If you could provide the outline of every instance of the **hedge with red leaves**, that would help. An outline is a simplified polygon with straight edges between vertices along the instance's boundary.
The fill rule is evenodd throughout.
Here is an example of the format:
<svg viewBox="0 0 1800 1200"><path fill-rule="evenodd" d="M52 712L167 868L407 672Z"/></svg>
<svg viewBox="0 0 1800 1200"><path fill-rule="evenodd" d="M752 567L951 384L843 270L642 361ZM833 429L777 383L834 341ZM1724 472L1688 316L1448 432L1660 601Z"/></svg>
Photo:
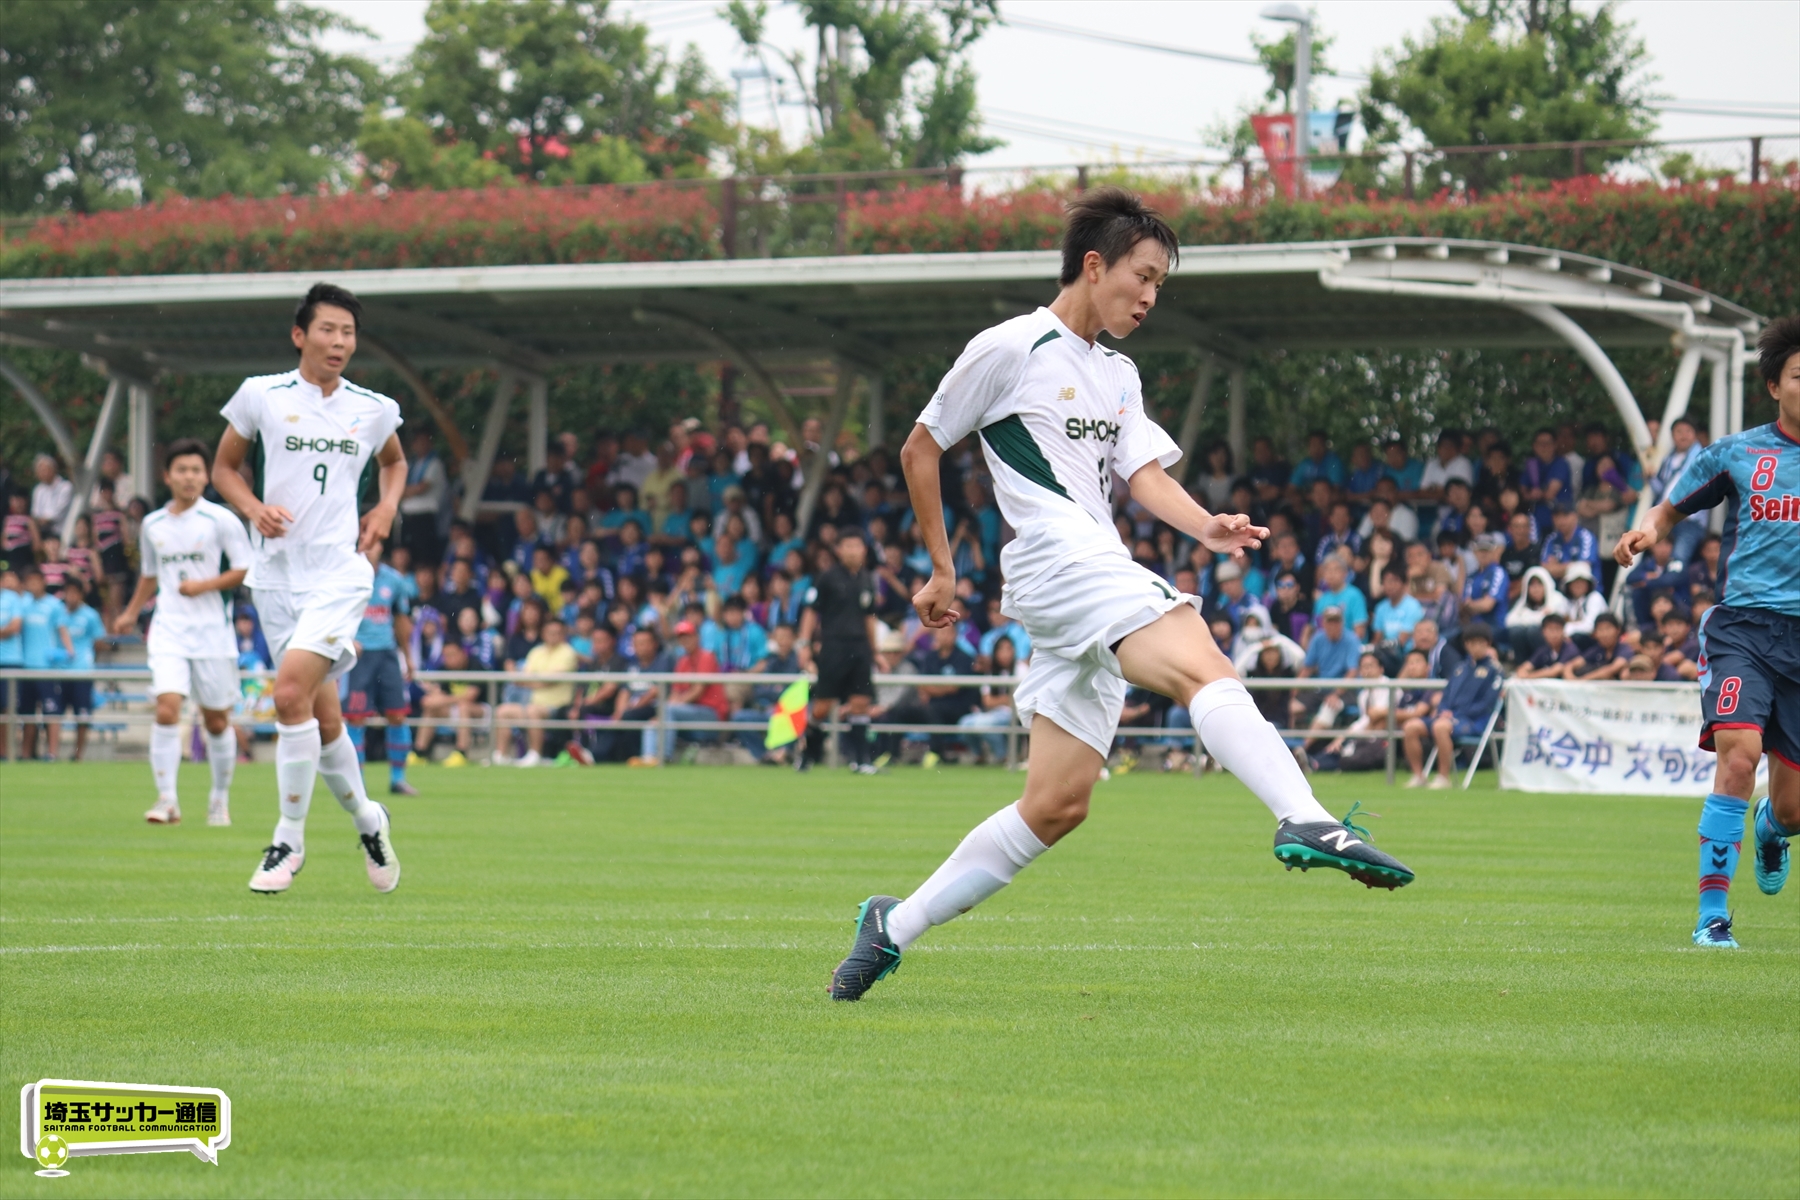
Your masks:
<svg viewBox="0 0 1800 1200"><path fill-rule="evenodd" d="M259 200L174 201L137 210L44 221L0 251L0 275L13 277L696 259L719 257L718 215L710 189L651 187L631 190L523 188ZM1299 204L1197 201L1175 193L1149 198L1169 216L1185 244L1259 243L1400 235L1433 235L1501 240L1580 252L1651 270L1718 293L1768 315L1800 310L1800 186L1791 178L1756 186L1655 188L1587 178L1541 192L1497 195L1475 202L1449 198L1415 201L1335 198ZM964 200L938 186L853 196L845 230L852 253L900 253L1051 248L1058 242L1062 198L1043 189Z"/></svg>
<svg viewBox="0 0 1800 1200"><path fill-rule="evenodd" d="M1755 186L1662 188L1616 184L1590 178L1566 182L1549 191L1497 196L1471 203L1444 198L1423 201L1334 199L1307 203L1195 203L1176 195L1146 197L1170 218L1184 245L1247 244L1395 236L1439 236L1497 240L1577 252L1649 270L1712 291L1769 316L1800 310L1800 187L1791 179ZM1059 244L1061 197L1041 191L962 202L936 188L858 197L848 226L850 247L864 253L1047 249Z"/></svg>
<svg viewBox="0 0 1800 1200"><path fill-rule="evenodd" d="M137 209L41 221L0 255L0 275L13 277L117 275L378 268L689 259L716 256L717 213L705 189L571 189L495 188L491 189L243 200L173 201Z"/></svg>

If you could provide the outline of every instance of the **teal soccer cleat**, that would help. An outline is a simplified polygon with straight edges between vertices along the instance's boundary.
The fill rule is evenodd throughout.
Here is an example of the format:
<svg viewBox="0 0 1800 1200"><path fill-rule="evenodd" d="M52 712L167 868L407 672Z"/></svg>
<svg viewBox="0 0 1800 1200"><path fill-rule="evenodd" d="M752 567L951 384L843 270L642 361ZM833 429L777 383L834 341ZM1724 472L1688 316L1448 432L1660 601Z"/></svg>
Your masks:
<svg viewBox="0 0 1800 1200"><path fill-rule="evenodd" d="M1759 888L1766 895L1777 895L1783 888L1790 869L1790 844L1787 838L1777 835L1770 828L1770 836L1765 840L1762 829L1772 824L1771 800L1766 797L1758 802L1752 826L1754 833L1754 864L1756 881Z"/></svg>
<svg viewBox="0 0 1800 1200"><path fill-rule="evenodd" d="M1704 948L1721 948L1738 949L1739 945L1733 936L1731 930L1732 920L1727 917L1715 917L1701 921L1693 933L1693 941L1696 946Z"/></svg>
<svg viewBox="0 0 1800 1200"><path fill-rule="evenodd" d="M901 952L893 943L887 932L887 915L901 901L893 896L877 895L867 899L860 905L852 951L834 970L828 991L833 1000L858 1001L874 984L897 969L901 961Z"/></svg>

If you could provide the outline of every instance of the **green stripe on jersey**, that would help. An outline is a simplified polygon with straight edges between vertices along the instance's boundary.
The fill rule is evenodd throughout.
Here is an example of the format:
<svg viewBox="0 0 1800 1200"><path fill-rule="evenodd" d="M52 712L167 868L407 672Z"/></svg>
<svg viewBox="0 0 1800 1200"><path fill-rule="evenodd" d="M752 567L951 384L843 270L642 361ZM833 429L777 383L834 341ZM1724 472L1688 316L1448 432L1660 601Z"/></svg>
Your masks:
<svg viewBox="0 0 1800 1200"><path fill-rule="evenodd" d="M980 430L981 436L1001 461L1029 480L1065 498L1070 495L1057 479L1051 465L1019 416L1015 413Z"/></svg>
<svg viewBox="0 0 1800 1200"><path fill-rule="evenodd" d="M1061 335L1059 331L1055 330L1051 330L1043 335L1032 345L1028 354L1040 347L1051 341L1059 339Z"/></svg>

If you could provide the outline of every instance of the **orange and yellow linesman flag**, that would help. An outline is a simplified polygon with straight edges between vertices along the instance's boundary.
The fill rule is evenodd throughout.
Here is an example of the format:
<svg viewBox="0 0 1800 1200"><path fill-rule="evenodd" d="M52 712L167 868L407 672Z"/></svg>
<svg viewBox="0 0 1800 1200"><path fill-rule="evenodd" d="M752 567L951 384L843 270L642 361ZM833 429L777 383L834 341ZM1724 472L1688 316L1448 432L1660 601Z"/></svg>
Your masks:
<svg viewBox="0 0 1800 1200"><path fill-rule="evenodd" d="M799 680L787 687L778 699L770 718L765 740L766 749L774 749L789 744L799 739L805 732L809 711L809 683L805 680Z"/></svg>

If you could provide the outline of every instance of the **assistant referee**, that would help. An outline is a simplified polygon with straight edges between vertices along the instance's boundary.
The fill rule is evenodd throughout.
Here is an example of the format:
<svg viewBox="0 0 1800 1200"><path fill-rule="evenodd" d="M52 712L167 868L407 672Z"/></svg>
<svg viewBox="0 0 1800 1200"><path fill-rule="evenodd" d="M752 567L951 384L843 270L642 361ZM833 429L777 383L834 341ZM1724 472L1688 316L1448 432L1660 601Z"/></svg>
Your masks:
<svg viewBox="0 0 1800 1200"><path fill-rule="evenodd" d="M795 766L799 771L823 760L824 732L821 723L829 716L832 701L845 703L849 727L842 746L853 771L872 775L869 708L873 697L872 669L877 627L877 587L867 567L867 545L859 530L842 532L835 547L836 565L821 574L807 594L800 632L802 642L812 646L818 674L804 746Z"/></svg>

